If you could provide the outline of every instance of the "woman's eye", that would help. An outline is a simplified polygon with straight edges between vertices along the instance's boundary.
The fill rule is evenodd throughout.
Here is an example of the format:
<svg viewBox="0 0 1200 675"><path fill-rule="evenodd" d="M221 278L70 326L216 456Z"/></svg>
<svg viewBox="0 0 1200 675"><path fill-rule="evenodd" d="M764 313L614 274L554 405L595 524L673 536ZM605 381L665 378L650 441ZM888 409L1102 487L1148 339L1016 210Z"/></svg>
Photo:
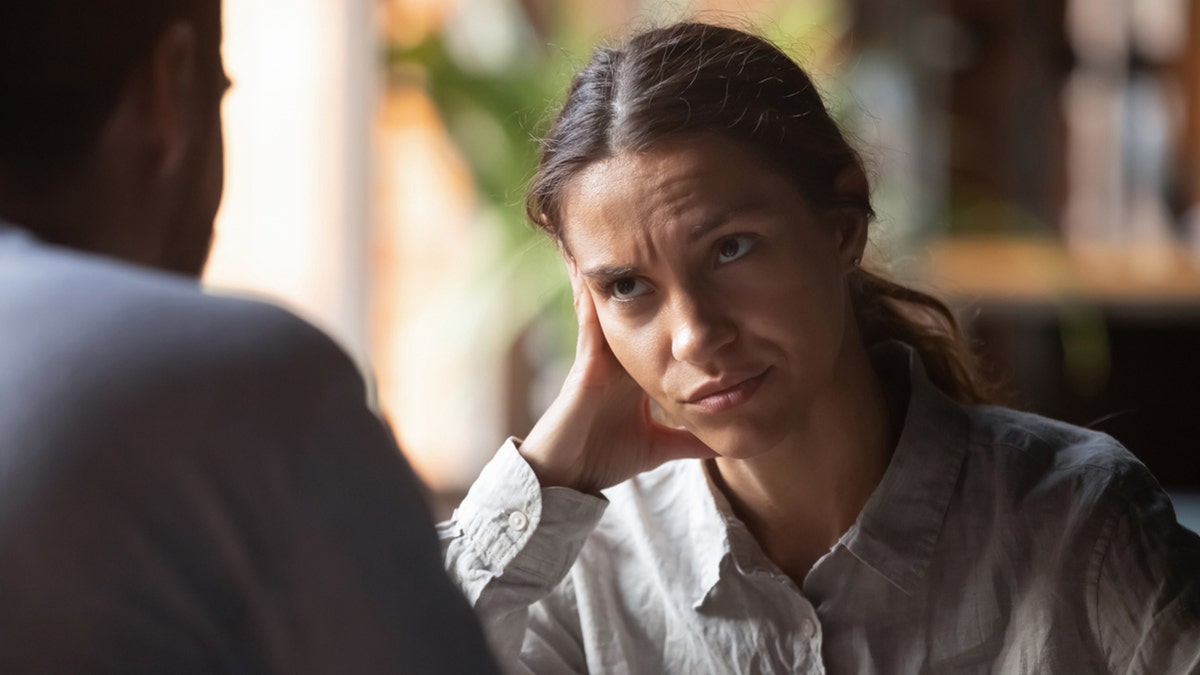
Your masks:
<svg viewBox="0 0 1200 675"><path fill-rule="evenodd" d="M743 256L753 247L754 239L746 234L741 236L731 237L720 242L717 246L717 262L721 264L731 262Z"/></svg>
<svg viewBox="0 0 1200 675"><path fill-rule="evenodd" d="M646 283L633 277L626 277L615 280L610 287L610 293L615 299L622 300L628 300L644 294L647 290Z"/></svg>

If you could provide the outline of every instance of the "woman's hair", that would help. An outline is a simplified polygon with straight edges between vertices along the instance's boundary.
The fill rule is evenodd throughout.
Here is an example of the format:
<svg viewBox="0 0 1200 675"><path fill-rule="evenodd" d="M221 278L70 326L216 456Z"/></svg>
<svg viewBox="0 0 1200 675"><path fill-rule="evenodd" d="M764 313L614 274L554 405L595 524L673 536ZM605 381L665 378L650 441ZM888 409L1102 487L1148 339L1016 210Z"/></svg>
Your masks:
<svg viewBox="0 0 1200 675"><path fill-rule="evenodd" d="M593 163L623 153L642 151L667 138L693 132L717 132L740 143L792 180L814 210L854 209L869 221L874 215L862 160L828 113L814 85L803 69L780 49L763 38L734 29L698 23L682 23L637 34L623 48L599 48L571 85L565 104L542 143L540 163L527 196L526 211L533 222L560 241L562 196L570 180ZM852 303L865 345L893 338L916 348L932 381L948 395L964 403L984 402L990 398L952 312L938 299L889 280L876 273L858 267L849 277Z"/></svg>

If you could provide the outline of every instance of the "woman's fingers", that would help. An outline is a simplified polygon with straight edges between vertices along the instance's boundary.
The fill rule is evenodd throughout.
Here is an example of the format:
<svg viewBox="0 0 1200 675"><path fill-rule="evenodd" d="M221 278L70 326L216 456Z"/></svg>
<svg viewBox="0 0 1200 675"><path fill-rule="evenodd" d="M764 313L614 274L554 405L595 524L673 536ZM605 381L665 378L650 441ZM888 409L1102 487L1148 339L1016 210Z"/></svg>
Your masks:
<svg viewBox="0 0 1200 675"><path fill-rule="evenodd" d="M565 258L568 275L572 290L574 300L577 304L581 285L577 263L570 257Z"/></svg>
<svg viewBox="0 0 1200 675"><path fill-rule="evenodd" d="M582 358L595 359L608 350L591 293L585 284L580 284L575 300L575 307L578 323L577 359Z"/></svg>
<svg viewBox="0 0 1200 675"><path fill-rule="evenodd" d="M578 323L578 332L576 358L577 363L582 361L591 366L608 366L616 362L609 348L599 319L591 289L581 277L574 261L568 258L567 267L574 295L574 306Z"/></svg>

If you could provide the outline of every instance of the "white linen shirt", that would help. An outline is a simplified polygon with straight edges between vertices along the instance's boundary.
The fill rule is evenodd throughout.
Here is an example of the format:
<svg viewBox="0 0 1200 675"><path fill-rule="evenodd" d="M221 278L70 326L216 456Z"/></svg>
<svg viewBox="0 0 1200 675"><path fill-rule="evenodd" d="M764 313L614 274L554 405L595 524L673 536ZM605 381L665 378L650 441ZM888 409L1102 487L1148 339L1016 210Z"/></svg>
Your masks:
<svg viewBox="0 0 1200 675"><path fill-rule="evenodd" d="M846 673L1200 673L1200 539L1177 524L1169 500L1142 464L1107 435L1003 408L959 406L930 384L912 348L894 341L871 349L880 377L910 392L904 430L886 473L853 525L798 586L765 556L698 459L672 462L604 491L606 499L559 487L543 488L510 439L486 467L450 521L439 525L448 568L483 621L496 657L511 673Z"/></svg>

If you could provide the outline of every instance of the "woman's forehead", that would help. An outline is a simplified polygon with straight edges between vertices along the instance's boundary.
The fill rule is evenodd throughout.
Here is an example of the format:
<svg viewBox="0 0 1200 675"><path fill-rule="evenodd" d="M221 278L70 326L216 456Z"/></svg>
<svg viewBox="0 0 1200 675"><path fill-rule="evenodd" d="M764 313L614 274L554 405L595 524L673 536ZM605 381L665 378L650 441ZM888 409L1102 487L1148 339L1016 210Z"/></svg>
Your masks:
<svg viewBox="0 0 1200 675"><path fill-rule="evenodd" d="M787 180L777 173L764 167L752 154L737 143L713 134L683 137L663 142L643 151L622 153L591 164L575 176L564 188L562 206L562 236L569 249L576 238L613 237L617 232L667 227L700 228L723 213L754 208L791 189Z"/></svg>
<svg viewBox="0 0 1200 675"><path fill-rule="evenodd" d="M623 243L674 230L706 208L706 203L715 201L709 173L703 165L682 164L678 155L615 157L593 165L579 175L567 191L563 211L563 236L571 248L617 248Z"/></svg>

